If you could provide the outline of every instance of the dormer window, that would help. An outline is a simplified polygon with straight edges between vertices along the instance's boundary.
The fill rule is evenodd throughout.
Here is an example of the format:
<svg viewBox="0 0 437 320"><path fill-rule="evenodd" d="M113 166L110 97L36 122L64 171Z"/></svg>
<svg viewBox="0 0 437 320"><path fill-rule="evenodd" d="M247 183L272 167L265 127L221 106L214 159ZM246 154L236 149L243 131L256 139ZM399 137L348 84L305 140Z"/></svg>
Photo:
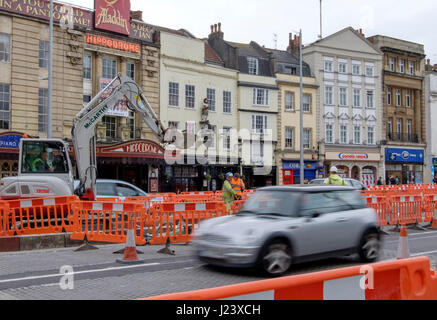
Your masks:
<svg viewBox="0 0 437 320"><path fill-rule="evenodd" d="M258 75L259 73L259 69L258 60L257 58L249 57L247 58L248 64L248 73L254 75Z"/></svg>

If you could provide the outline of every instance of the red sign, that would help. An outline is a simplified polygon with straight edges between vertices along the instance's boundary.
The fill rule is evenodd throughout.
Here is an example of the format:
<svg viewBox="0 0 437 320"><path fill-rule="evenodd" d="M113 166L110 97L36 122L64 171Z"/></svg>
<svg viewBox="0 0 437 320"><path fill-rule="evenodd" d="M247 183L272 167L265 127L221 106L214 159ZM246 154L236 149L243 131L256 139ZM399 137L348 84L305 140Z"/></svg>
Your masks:
<svg viewBox="0 0 437 320"><path fill-rule="evenodd" d="M124 156L128 155L133 156L146 156L158 158L163 158L165 150L160 146L152 141L146 140L135 140L137 141L132 141L111 146L105 147L101 147L99 151L103 154L110 154L114 155L119 154L120 156Z"/></svg>
<svg viewBox="0 0 437 320"><path fill-rule="evenodd" d="M158 192L158 182L156 178L151 178L149 179L150 181L150 188L149 192Z"/></svg>
<svg viewBox="0 0 437 320"><path fill-rule="evenodd" d="M140 45L135 43L132 43L116 39L113 39L106 37L87 34L86 37L86 43L103 47L130 52L138 54L140 53Z"/></svg>
<svg viewBox="0 0 437 320"><path fill-rule="evenodd" d="M95 0L95 28L110 31L127 35L130 35L130 0Z"/></svg>

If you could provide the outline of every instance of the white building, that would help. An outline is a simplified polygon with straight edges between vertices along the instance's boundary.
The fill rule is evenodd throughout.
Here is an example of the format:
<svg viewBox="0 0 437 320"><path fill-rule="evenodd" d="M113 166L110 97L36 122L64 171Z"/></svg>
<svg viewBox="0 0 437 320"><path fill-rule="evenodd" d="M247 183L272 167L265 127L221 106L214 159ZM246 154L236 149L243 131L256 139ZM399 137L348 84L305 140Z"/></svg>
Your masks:
<svg viewBox="0 0 437 320"><path fill-rule="evenodd" d="M425 73L425 103L426 115L427 123L426 121L427 135L427 146L425 160L426 168L430 170L425 171L424 177L426 182L431 182L433 178L437 173L437 126L434 124L437 124L437 65Z"/></svg>
<svg viewBox="0 0 437 320"><path fill-rule="evenodd" d="M382 98L382 52L376 48L360 33L349 27L304 47L303 52L304 61L309 64L319 86L317 97L318 128L317 128L319 159L325 169L319 172L319 176L326 176L331 166L337 166L341 175L359 180L367 184L375 184L377 179L384 176L384 171L380 145L382 138L382 121L383 117Z"/></svg>

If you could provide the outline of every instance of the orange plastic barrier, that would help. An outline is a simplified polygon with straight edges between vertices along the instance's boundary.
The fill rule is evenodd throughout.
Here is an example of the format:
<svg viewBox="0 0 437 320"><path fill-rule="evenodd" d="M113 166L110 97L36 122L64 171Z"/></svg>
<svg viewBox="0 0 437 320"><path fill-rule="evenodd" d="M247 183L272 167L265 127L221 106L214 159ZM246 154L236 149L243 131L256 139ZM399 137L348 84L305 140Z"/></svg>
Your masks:
<svg viewBox="0 0 437 320"><path fill-rule="evenodd" d="M381 262L369 265L357 266L305 274L244 283L215 288L163 295L146 298L142 300L215 300L219 299L250 300L437 300L437 276L430 266L429 257L420 257L415 258Z"/></svg>
<svg viewBox="0 0 437 320"><path fill-rule="evenodd" d="M397 216L393 215L391 209L390 203L387 197L385 196L369 196L371 197L367 197L367 206L371 208L375 209L376 213L377 213L379 222L381 226L394 225L398 224L398 220Z"/></svg>
<svg viewBox="0 0 437 320"><path fill-rule="evenodd" d="M182 192L181 195L214 195L214 192L212 191L197 191L193 192Z"/></svg>
<svg viewBox="0 0 437 320"><path fill-rule="evenodd" d="M38 199L18 200L7 201L9 207L9 211L5 219L6 227L6 233L12 235L20 235L41 234L66 232L70 232L74 227L70 218L72 214L71 207L72 203L79 201L78 197L74 196L65 196L63 197L50 197Z"/></svg>
<svg viewBox="0 0 437 320"><path fill-rule="evenodd" d="M404 196L391 196L389 200L391 203L391 211L392 215L397 216L398 222L400 225L415 224L422 221L422 195L406 195Z"/></svg>
<svg viewBox="0 0 437 320"><path fill-rule="evenodd" d="M200 222L207 219L227 215L226 207L223 202L209 202L205 203L162 203L150 208L146 223L148 232L151 236L150 244L165 244L168 238L173 243L185 243L191 241L191 234L194 229L198 227Z"/></svg>
<svg viewBox="0 0 437 320"><path fill-rule="evenodd" d="M437 192L434 194L424 194L423 198L423 203L422 210L424 214L425 218L426 219L422 222L432 222L432 221L437 219Z"/></svg>
<svg viewBox="0 0 437 320"><path fill-rule="evenodd" d="M231 206L232 214L234 214L238 213L238 212L241 208L245 202L247 200L236 200L238 201L234 201Z"/></svg>
<svg viewBox="0 0 437 320"><path fill-rule="evenodd" d="M71 236L72 240L83 240L86 234L88 240L93 241L115 243L125 243L128 230L128 224L133 218L135 227L135 241L137 245L144 245L146 242L144 232L144 228L146 217L146 207L141 204L125 202L121 203L99 202L91 202L79 201L72 204L73 219L75 222L75 227Z"/></svg>
<svg viewBox="0 0 437 320"><path fill-rule="evenodd" d="M10 236L14 233L10 231L9 224L9 206L7 202L5 201L0 201L0 237L5 236Z"/></svg>

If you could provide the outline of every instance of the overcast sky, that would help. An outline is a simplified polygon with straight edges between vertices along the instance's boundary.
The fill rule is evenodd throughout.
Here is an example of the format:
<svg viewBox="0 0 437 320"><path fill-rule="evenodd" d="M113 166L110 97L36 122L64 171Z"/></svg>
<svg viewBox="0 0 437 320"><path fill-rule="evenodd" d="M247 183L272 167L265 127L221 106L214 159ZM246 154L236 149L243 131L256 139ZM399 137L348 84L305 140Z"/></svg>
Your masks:
<svg viewBox="0 0 437 320"><path fill-rule="evenodd" d="M319 0L209 0L156 0L152 1L140 0L131 0L131 10L143 10L143 20L147 23L175 29L185 28L199 38L206 38L210 32L210 25L221 22L226 41L249 43L252 40L270 48L287 49L289 32L298 31L301 27L303 34L303 43L307 44L315 41L320 33L320 21ZM379 34L419 43L424 45L427 57L433 64L437 64L437 38L435 34L437 27L436 15L437 9L437 0L322 0L323 12L323 37L327 36L349 26L357 29L362 28L366 37ZM68 2L89 8L93 8L95 0L64 0Z"/></svg>

